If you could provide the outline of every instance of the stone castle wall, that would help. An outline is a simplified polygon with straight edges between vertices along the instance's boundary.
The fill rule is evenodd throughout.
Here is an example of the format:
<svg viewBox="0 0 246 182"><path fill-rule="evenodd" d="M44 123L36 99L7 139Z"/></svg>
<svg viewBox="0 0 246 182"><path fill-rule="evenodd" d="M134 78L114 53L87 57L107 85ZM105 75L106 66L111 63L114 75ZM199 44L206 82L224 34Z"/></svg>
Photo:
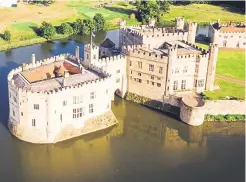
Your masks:
<svg viewBox="0 0 246 182"><path fill-rule="evenodd" d="M110 92L112 80L112 77L107 73L101 69L93 65L89 65L89 69L93 70L105 77L95 80L86 82L73 86L62 87L54 90L43 92L36 92L19 88L13 82L13 76L23 71L23 65L11 71L8 76L9 98L9 104L10 108L9 113L9 122L8 124L10 129L14 135L30 142L39 143L53 143L57 134L66 126L70 125L74 128L80 129L86 126L87 120L92 119L98 115L102 115L106 112L109 112L111 108L111 96ZM73 109L82 108L83 118L73 118ZM37 67L48 62L41 61L36 64L32 63L24 66L28 67L32 68ZM65 57L57 56L53 59L48 59L50 64L53 61L64 60ZM82 98L82 102L74 105L74 96ZM93 104L93 112L89 113L89 104ZM90 96L91 92L95 92L95 96L92 100ZM39 109L34 109L34 104L38 104ZM72 59L76 58L73 56L65 55ZM33 142L32 140L30 136L33 136ZM33 126L33 120L35 123Z"/></svg>
<svg viewBox="0 0 246 182"><path fill-rule="evenodd" d="M214 43L218 44L219 47L236 48L246 48L246 31L244 32L224 32L220 30L218 30L213 27L213 23L210 23L209 28L208 36L209 36L211 42Z"/></svg>

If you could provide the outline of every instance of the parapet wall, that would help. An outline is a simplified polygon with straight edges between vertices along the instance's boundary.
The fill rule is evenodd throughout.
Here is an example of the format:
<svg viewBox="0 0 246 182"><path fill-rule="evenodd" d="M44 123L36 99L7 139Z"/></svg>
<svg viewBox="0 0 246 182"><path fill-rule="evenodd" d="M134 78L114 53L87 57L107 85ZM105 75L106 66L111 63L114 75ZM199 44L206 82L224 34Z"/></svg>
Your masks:
<svg viewBox="0 0 246 182"><path fill-rule="evenodd" d="M221 114L221 115L232 114L245 114L245 101L243 100L207 100L205 106L206 114L216 115Z"/></svg>

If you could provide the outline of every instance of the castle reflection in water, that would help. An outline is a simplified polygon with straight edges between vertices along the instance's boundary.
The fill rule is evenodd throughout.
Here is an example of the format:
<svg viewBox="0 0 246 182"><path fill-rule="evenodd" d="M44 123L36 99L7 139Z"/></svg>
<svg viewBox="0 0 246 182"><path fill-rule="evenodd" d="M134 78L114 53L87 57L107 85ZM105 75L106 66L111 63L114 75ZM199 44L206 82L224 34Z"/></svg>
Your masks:
<svg viewBox="0 0 246 182"><path fill-rule="evenodd" d="M127 169L135 169L140 168L144 171L154 170L158 170L163 167L164 163L170 167L176 167L188 163L196 161L204 161L207 154L207 137L215 135L244 135L243 123L235 122L235 128L226 123L221 123L224 125L220 131L216 131L216 125L212 123L205 123L199 127L191 127L163 114L151 110L137 104L125 101L116 97L112 109L119 122L117 126L101 131L52 145L36 145L23 142L16 139L17 145L14 145L14 151L17 152L21 168L20 175L23 181L46 181L66 181L70 180L75 181L88 181L92 179L96 181L102 179L107 180L108 176L129 175Z"/></svg>

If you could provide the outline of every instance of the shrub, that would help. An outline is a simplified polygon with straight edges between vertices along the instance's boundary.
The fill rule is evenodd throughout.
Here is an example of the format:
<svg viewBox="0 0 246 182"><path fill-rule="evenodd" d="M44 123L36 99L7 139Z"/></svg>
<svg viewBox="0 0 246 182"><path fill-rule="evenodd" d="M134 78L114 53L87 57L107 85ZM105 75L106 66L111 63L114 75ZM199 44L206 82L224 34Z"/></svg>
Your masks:
<svg viewBox="0 0 246 182"><path fill-rule="evenodd" d="M225 116L225 119L228 121L235 121L236 119L237 118L233 115L232 115L229 114Z"/></svg>
<svg viewBox="0 0 246 182"><path fill-rule="evenodd" d="M61 34L73 34L73 28L67 23L62 23L58 28L58 33Z"/></svg>
<svg viewBox="0 0 246 182"><path fill-rule="evenodd" d="M216 115L215 118L216 121L224 121L225 119L224 115Z"/></svg>
<svg viewBox="0 0 246 182"><path fill-rule="evenodd" d="M5 30L3 35L3 39L7 41L10 41L11 39L11 34L9 30Z"/></svg>
<svg viewBox="0 0 246 182"><path fill-rule="evenodd" d="M207 121L214 121L215 120L215 116L214 115L210 115L209 114L205 115L205 116L204 120Z"/></svg>
<svg viewBox="0 0 246 182"><path fill-rule="evenodd" d="M40 35L45 38L47 39L51 39L55 36L56 32L55 28L53 27L54 26L46 22L42 22L42 24L40 28Z"/></svg>
<svg viewBox="0 0 246 182"><path fill-rule="evenodd" d="M100 31L105 29L105 20L102 14L98 13L93 17L93 22L95 27L95 31Z"/></svg>

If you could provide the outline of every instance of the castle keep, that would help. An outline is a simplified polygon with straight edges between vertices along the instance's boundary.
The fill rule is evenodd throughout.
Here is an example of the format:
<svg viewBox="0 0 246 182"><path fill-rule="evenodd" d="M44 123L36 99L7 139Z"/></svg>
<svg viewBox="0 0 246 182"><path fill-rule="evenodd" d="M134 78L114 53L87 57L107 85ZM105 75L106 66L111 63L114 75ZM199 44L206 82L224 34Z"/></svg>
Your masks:
<svg viewBox="0 0 246 182"><path fill-rule="evenodd" d="M208 35L212 43L218 44L219 47L230 48L246 48L246 37L245 24L243 23L238 24L231 22L227 24L221 24L219 19L216 23L210 23L209 27L209 31Z"/></svg>
<svg viewBox="0 0 246 182"><path fill-rule="evenodd" d="M124 21L121 22L120 37L120 51L116 49L114 43L108 39L99 46L92 44L84 45L84 59L79 58L79 47L76 47L75 56L68 54L60 55L37 62L33 54L29 64L24 64L10 72L8 76L9 104L10 109L8 126L11 132L20 139L35 143L53 143L109 127L118 122L111 110L111 102L114 98L115 93L124 99L128 92L144 97L159 103L161 107L167 104L176 106L180 108L179 116L182 121L192 125L199 125L203 123L206 110L201 108L206 108L211 114L204 101L191 98L194 94L203 92L205 90L213 90L218 50L217 44L211 44L208 51L194 45L196 30L196 23L189 23L185 25L183 18L176 18L176 27L163 29L153 28L154 22L150 25L126 27ZM180 98L179 102L172 98Z"/></svg>

